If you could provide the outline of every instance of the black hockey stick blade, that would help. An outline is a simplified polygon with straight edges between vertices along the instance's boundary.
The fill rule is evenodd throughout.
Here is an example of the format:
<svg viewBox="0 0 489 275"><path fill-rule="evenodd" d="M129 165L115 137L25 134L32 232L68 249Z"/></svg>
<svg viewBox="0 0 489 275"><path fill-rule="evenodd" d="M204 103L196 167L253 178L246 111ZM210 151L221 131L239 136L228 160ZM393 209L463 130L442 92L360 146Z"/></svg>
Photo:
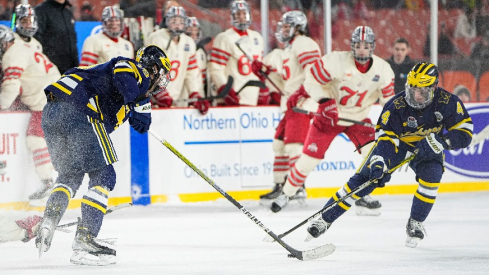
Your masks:
<svg viewBox="0 0 489 275"><path fill-rule="evenodd" d="M264 83L258 80L250 80L244 84L236 94L238 95L244 88L249 87L255 87L264 88L267 86Z"/></svg>
<svg viewBox="0 0 489 275"><path fill-rule="evenodd" d="M217 191L235 206L247 217L259 227L297 259L302 260L310 260L320 258L329 255L334 252L335 246L331 244L327 244L310 250L300 251L293 248L279 238L269 229L254 215L231 196L223 190L211 179L206 175L184 156L167 141L150 129L148 132L182 161Z"/></svg>
<svg viewBox="0 0 489 275"><path fill-rule="evenodd" d="M110 208L108 208L105 214L106 215L118 210L128 207L132 206L134 204L132 203L122 203L120 204L119 204ZM78 221L75 222L72 222L57 226L56 229L57 230L68 233L72 231L66 229L64 229L78 224Z"/></svg>
<svg viewBox="0 0 489 275"><path fill-rule="evenodd" d="M282 238L294 231L308 222L318 217L332 208L338 204L344 201L360 191L364 189L374 182L373 180L369 180L351 191L344 196L321 209L308 218L303 221L289 230L279 235L278 234L278 238ZM393 168L389 169L387 173L393 173L397 169L403 165L411 161L416 155L419 149L416 149L414 153L410 156L402 161L397 165ZM267 235L262 241L269 242L274 242L274 239L269 238Z"/></svg>
<svg viewBox="0 0 489 275"><path fill-rule="evenodd" d="M366 122L360 121L344 118L338 118L339 121L349 122L355 124L373 128L377 128L376 127L374 124ZM294 107L292 108L294 112L310 115L320 116L320 114L299 108L300 107Z"/></svg>

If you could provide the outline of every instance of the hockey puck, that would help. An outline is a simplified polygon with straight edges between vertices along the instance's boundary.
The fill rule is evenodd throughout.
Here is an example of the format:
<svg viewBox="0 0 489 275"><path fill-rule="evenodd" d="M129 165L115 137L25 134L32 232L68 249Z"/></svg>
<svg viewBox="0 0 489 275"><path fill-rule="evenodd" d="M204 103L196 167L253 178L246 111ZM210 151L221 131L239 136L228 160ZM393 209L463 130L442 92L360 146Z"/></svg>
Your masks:
<svg viewBox="0 0 489 275"><path fill-rule="evenodd" d="M291 254L286 255L290 258L294 258L296 257L292 254Z"/></svg>

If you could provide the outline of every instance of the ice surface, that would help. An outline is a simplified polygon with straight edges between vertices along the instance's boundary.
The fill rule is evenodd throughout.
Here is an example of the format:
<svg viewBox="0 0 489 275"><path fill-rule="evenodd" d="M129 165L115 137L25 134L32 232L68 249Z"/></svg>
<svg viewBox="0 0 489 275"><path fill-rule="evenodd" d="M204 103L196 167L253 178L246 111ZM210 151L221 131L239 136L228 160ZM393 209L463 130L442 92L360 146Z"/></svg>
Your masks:
<svg viewBox="0 0 489 275"><path fill-rule="evenodd" d="M189 204L159 204L146 207L138 206L122 209L107 216L98 238L118 238L117 249L117 264L109 267L76 266L69 263L74 233L57 232L50 250L39 257L33 241L26 243L19 242L0 244L0 274L71 274L139 274L300 274L464 274L489 274L489 192L440 194L430 216L424 224L428 235L415 249L404 247L405 225L409 215L412 196L378 196L383 205L381 217L357 217L353 209L337 220L325 235L308 243L303 242L306 235L304 226L283 239L295 249L309 249L327 243L336 244L336 251L331 255L321 259L303 262L287 257L288 252L278 244L261 242L266 234L225 199L212 202ZM309 199L307 208L292 204L279 213L274 214L254 201L245 201L241 203L276 234L283 233L320 209L327 199ZM74 221L80 209L68 211L61 223ZM16 215L20 213L2 211L1 214Z"/></svg>

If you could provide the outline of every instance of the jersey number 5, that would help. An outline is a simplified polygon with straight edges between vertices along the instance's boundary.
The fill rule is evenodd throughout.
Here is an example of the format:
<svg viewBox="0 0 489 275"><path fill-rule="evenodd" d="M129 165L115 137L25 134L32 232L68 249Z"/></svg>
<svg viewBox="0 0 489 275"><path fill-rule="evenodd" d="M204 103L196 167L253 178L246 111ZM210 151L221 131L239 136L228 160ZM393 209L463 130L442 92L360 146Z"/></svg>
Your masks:
<svg viewBox="0 0 489 275"><path fill-rule="evenodd" d="M37 63L39 63L42 61L39 59L42 59L45 68L46 74L48 73L50 68L54 66L52 65L54 64L50 63L49 59L42 54L38 52L35 52L34 56Z"/></svg>
<svg viewBox="0 0 489 275"><path fill-rule="evenodd" d="M367 92L368 91L365 91L361 93L352 90L348 87L346 87L344 86L339 89L342 91L344 91L348 93L348 94L340 98L340 104L344 106L347 105L348 100L353 97L353 96L358 95L359 97L355 105L357 107L361 107L362 102Z"/></svg>

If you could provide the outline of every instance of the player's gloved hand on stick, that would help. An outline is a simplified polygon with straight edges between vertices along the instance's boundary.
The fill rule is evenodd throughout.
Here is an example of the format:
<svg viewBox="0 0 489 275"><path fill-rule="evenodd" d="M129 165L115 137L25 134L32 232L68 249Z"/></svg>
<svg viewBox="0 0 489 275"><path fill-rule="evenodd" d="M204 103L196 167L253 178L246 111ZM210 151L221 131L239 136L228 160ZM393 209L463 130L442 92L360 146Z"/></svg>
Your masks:
<svg viewBox="0 0 489 275"><path fill-rule="evenodd" d="M301 86L296 92L295 92L291 95L287 101L287 108L290 110L295 107L296 107L299 102L300 101L306 99L310 97L302 85Z"/></svg>
<svg viewBox="0 0 489 275"><path fill-rule="evenodd" d="M130 103L129 106L130 110L129 117L129 122L133 129L142 134L147 132L149 130L151 122L151 106L150 99L146 97L146 99L137 103Z"/></svg>
<svg viewBox="0 0 489 275"><path fill-rule="evenodd" d="M210 106L210 104L208 100L200 100L202 101L197 101L190 103L203 115L205 115L207 113ZM189 98L201 98L201 97L198 92L194 92L190 94Z"/></svg>
<svg viewBox="0 0 489 275"><path fill-rule="evenodd" d="M317 112L320 115L316 115L313 119L313 124L319 129L323 129L337 125L338 119L338 112L336 103L335 99L324 98L320 100Z"/></svg>
<svg viewBox="0 0 489 275"><path fill-rule="evenodd" d="M251 67L252 72L263 82L265 81L266 77L272 70L272 68L271 67L264 64L260 61L255 59L256 60L253 60Z"/></svg>
<svg viewBox="0 0 489 275"><path fill-rule="evenodd" d="M269 88L267 87L263 88L260 88L259 93L258 100L257 104L260 105L269 105L270 103L271 98Z"/></svg>
<svg viewBox="0 0 489 275"><path fill-rule="evenodd" d="M281 94L278 92L273 91L271 92L270 93L270 98L271 96L270 105L275 105L280 106L281 102Z"/></svg>
<svg viewBox="0 0 489 275"><path fill-rule="evenodd" d="M440 157L444 150L449 146L441 137L434 133L431 133L423 139L418 142L415 148L419 150L416 156L417 159L428 160L432 160Z"/></svg>
<svg viewBox="0 0 489 275"><path fill-rule="evenodd" d="M377 182L378 187L384 187L386 182L390 181L391 177L391 174L387 173L387 168L385 164L384 159L382 156L377 155L373 155L371 158L370 163L370 172L369 179Z"/></svg>
<svg viewBox="0 0 489 275"><path fill-rule="evenodd" d="M172 106L173 100L171 96L169 94L168 90L165 89L167 88L162 88L161 91L160 91L153 96L154 99L158 107L165 108L169 108Z"/></svg>
<svg viewBox="0 0 489 275"><path fill-rule="evenodd" d="M236 92L232 87L231 89L224 99L227 106L235 106L239 105L239 97ZM218 89L218 94L220 94L225 86L225 84Z"/></svg>

